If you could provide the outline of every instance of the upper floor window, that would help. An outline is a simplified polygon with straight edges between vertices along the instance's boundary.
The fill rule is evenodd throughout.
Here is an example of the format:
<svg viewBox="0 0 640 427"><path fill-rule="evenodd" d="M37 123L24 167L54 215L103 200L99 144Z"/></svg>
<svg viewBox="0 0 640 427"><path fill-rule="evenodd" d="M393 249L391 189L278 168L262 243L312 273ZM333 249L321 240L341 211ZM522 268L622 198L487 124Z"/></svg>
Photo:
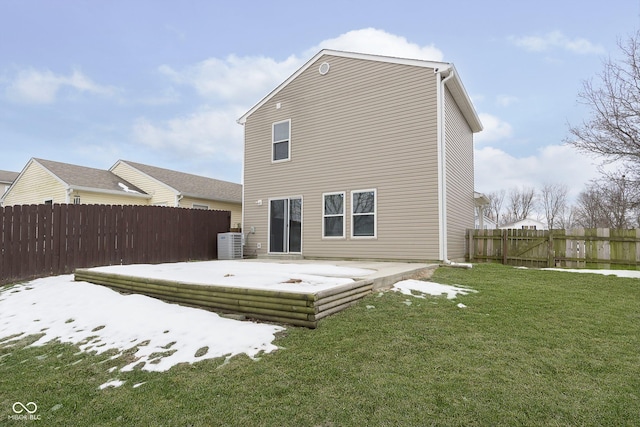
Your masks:
<svg viewBox="0 0 640 427"><path fill-rule="evenodd" d="M290 160L290 129L291 119L274 123L272 131L272 162Z"/></svg>
<svg viewBox="0 0 640 427"><path fill-rule="evenodd" d="M368 190L352 191L352 237L376 237L376 189Z"/></svg>
<svg viewBox="0 0 640 427"><path fill-rule="evenodd" d="M74 204L78 205L81 204L81 199L79 195L75 195L73 200L73 204Z"/></svg>

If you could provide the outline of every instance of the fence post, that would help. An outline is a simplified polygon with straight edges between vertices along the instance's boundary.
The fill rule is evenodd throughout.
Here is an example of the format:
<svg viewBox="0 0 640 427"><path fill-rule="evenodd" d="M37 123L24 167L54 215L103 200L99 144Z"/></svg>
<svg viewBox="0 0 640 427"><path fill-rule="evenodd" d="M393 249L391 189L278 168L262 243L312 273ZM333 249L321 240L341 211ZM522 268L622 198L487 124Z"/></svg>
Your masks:
<svg viewBox="0 0 640 427"><path fill-rule="evenodd" d="M508 259L507 253L508 247L508 241L507 236L508 232L507 228L500 231L502 231L502 250L503 262L502 260L503 265L507 265Z"/></svg>
<svg viewBox="0 0 640 427"><path fill-rule="evenodd" d="M555 254L553 238L553 232L549 229L548 240L547 261L547 268L551 268L555 267Z"/></svg>

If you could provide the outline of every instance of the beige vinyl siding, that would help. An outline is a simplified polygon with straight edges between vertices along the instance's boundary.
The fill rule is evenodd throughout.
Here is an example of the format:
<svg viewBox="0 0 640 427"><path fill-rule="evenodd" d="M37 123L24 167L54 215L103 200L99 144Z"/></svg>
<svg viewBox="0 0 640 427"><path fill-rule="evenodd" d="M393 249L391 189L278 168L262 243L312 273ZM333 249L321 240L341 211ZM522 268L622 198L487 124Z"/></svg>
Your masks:
<svg viewBox="0 0 640 427"><path fill-rule="evenodd" d="M448 258L454 260L463 259L465 254L465 231L474 227L474 176L473 153L473 134L459 109L448 90L445 90L445 108L446 120L445 124L446 164L447 214L447 242Z"/></svg>
<svg viewBox="0 0 640 427"><path fill-rule="evenodd" d="M119 162L112 170L112 172L134 185L145 192L152 197L147 203L151 205L159 205L173 207L177 206L177 192L166 185L131 167L123 162Z"/></svg>
<svg viewBox="0 0 640 427"><path fill-rule="evenodd" d="M205 199L185 197L179 201L179 206L185 208L193 208L193 204L204 206L211 210L222 210L231 212L231 227L235 228L241 224L242 220L242 205L239 203L232 203L216 201Z"/></svg>
<svg viewBox="0 0 640 427"><path fill-rule="evenodd" d="M303 196L303 255L307 257L328 257L419 260L438 259L436 78L433 69L324 55L248 118L245 125L244 230L255 227L255 234L250 235L247 244L248 253L265 254L268 246L267 225L270 198ZM373 239L351 239L351 191L377 189L377 237ZM345 218L347 239L322 239L322 193L345 191L346 195ZM291 118L290 162L271 164L271 127L273 123ZM330 72L324 76L318 74L318 65L325 61L331 64ZM259 242L263 245L258 251L255 245Z"/></svg>
<svg viewBox="0 0 640 427"><path fill-rule="evenodd" d="M43 167L34 161L30 161L19 178L6 196L3 206L8 206L28 204L42 204L46 200L53 200L53 203L67 203L66 186Z"/></svg>

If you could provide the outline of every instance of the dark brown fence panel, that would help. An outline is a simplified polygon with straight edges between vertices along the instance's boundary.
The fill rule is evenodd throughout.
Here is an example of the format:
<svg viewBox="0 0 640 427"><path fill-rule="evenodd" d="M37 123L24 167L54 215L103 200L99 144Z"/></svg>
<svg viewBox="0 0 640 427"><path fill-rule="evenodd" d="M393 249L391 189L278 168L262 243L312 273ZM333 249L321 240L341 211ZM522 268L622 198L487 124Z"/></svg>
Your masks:
<svg viewBox="0 0 640 427"><path fill-rule="evenodd" d="M72 273L75 268L120 264L175 262L193 260L207 260L217 258L217 234L230 230L230 212L149 206L83 205L25 205L0 208L0 285L45 276Z"/></svg>

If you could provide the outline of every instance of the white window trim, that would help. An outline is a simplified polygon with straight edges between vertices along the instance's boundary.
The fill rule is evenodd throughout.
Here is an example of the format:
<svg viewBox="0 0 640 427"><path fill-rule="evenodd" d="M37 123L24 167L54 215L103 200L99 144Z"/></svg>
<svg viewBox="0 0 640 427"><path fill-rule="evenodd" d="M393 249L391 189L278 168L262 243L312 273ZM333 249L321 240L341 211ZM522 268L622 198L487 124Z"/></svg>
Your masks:
<svg viewBox="0 0 640 427"><path fill-rule="evenodd" d="M271 162L276 163L287 162L291 160L291 149L292 145L291 140L291 135L292 131L291 124L291 119L286 119L288 120L284 120L272 123L272 129L271 152ZM275 144L280 142L284 142L286 140L281 140L275 141L275 126L278 124L289 122L289 133L288 144L288 157L285 159L274 160L275 148Z"/></svg>
<svg viewBox="0 0 640 427"><path fill-rule="evenodd" d="M193 203L192 206L193 209L196 209L209 210L209 205Z"/></svg>
<svg viewBox="0 0 640 427"><path fill-rule="evenodd" d="M346 196L346 192L342 191L343 192L331 192L322 194L322 239L336 240L337 239L346 239L346 207L347 201ZM325 197L332 195L343 195L343 209L341 215L335 214L326 215L324 210L325 208ZM342 215L343 219L342 236L325 236L325 218L330 217L337 217Z"/></svg>
<svg viewBox="0 0 640 427"><path fill-rule="evenodd" d="M351 214L351 228L350 237L353 239L377 239L377 201L378 203L377 189L373 188L374 189L353 190L350 194L350 198L349 202L351 206L350 210ZM367 192L373 192L374 196L374 207L372 213L360 214L355 214L354 212L353 195L356 193L364 193ZM354 217L362 215L370 215L373 214L374 218L374 225L373 236L355 236L354 233L355 226L354 225Z"/></svg>

